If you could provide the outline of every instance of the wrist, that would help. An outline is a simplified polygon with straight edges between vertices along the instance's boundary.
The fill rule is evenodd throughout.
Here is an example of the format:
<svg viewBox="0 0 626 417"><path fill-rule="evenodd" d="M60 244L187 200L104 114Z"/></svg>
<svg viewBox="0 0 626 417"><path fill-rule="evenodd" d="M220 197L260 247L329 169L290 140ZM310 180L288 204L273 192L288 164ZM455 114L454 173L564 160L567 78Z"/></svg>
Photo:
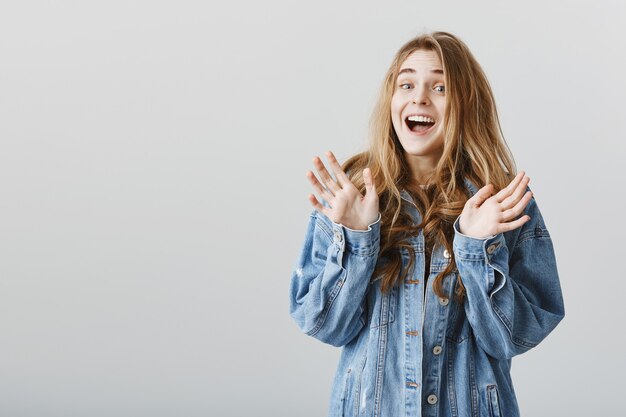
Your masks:
<svg viewBox="0 0 626 417"><path fill-rule="evenodd" d="M340 224L347 229L353 231L359 232L363 232L370 231L374 225L378 224L381 220L382 215L378 213L375 219L365 223L359 223L341 222L337 222L337 224Z"/></svg>
<svg viewBox="0 0 626 417"><path fill-rule="evenodd" d="M471 231L470 230L469 234L467 230L462 230L461 227L461 221L460 223L461 216L459 216L455 221L453 224L453 229L456 235L463 238L477 240L484 240L493 238L497 235L488 235L479 237L475 236L473 236Z"/></svg>

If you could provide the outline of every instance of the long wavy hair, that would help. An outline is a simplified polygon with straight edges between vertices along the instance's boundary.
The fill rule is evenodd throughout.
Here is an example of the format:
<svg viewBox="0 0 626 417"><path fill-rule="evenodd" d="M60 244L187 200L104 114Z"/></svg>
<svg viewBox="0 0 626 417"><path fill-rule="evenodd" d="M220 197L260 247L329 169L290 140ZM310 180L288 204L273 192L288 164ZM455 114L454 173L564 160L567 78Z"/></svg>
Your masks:
<svg viewBox="0 0 626 417"><path fill-rule="evenodd" d="M497 191L503 188L515 177L516 169L514 160L504 138L498 118L494 96L485 74L465 44L455 36L446 32L433 32L415 37L403 45L395 55L382 84L379 96L370 120L369 149L352 156L341 165L361 193L365 193L362 169L370 167L379 197L381 216L381 244L378 261L372 278L382 279L381 291L387 292L395 285L400 285L414 271L416 253L408 239L423 230L426 245L425 254L429 260L435 243L443 245L451 255L451 262L434 279L433 290L440 298L446 298L442 286L443 277L457 270L452 245L454 236L453 223L460 214L470 194L465 185L465 177L479 188L491 182ZM446 95L445 115L443 122L444 148L430 183L423 190L412 176L401 144L392 124L391 103L399 70L407 57L416 50L429 50L437 53L443 65ZM421 223L416 224L408 209L410 203L400 197L403 189L410 194L422 217ZM463 303L465 292L461 276L454 291L458 300ZM402 248L410 255L406 268L402 267Z"/></svg>

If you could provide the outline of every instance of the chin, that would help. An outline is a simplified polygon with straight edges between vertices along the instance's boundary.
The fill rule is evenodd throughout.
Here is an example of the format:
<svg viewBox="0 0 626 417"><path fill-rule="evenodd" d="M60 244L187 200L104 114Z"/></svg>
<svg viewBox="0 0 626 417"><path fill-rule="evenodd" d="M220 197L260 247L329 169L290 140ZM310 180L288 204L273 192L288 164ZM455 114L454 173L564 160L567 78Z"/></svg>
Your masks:
<svg viewBox="0 0 626 417"><path fill-rule="evenodd" d="M435 143L433 140L427 141L423 143L415 143L415 139L407 141L401 141L402 146L404 150L408 155L415 156L427 156L436 153L441 153L443 150L443 142L440 144Z"/></svg>

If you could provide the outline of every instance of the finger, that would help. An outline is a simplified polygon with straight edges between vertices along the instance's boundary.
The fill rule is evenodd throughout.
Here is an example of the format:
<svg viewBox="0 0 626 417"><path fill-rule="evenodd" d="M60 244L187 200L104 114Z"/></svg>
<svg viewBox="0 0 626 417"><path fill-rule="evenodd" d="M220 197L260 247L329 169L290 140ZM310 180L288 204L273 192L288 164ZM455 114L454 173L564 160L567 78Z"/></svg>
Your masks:
<svg viewBox="0 0 626 417"><path fill-rule="evenodd" d="M376 189L375 184L372 177L371 171L369 168L365 168L363 172L363 176L366 190L366 195L370 195L371 194L376 195Z"/></svg>
<svg viewBox="0 0 626 417"><path fill-rule="evenodd" d="M493 184L487 184L476 192L471 198L473 207L478 207L483 204L485 200L491 197L493 192Z"/></svg>
<svg viewBox="0 0 626 417"><path fill-rule="evenodd" d="M334 174L337 181L342 188L351 183L350 179L345 173L341 167L341 166L334 155L331 151L327 151L326 155L329 161L329 164Z"/></svg>
<svg viewBox="0 0 626 417"><path fill-rule="evenodd" d="M504 199L501 204L503 210L509 209L514 206L524 197L527 190L527 186L531 178L525 175L519 183L511 195Z"/></svg>
<svg viewBox="0 0 626 417"><path fill-rule="evenodd" d="M328 188L328 187L324 182L322 178L321 182L310 170L309 172L311 173L309 179L311 183L320 194L325 198L328 196L334 197L335 193ZM318 171L318 176L319 174L319 169ZM318 160L320 159L316 157ZM321 174L320 177L321 179ZM331 181L332 183L332 178ZM335 190L336 192L336 187Z"/></svg>
<svg viewBox="0 0 626 417"><path fill-rule="evenodd" d="M328 217L326 213L325 212L328 208L321 204L313 194L309 194L308 196L308 200L310 201L313 206L315 210L327 216Z"/></svg>
<svg viewBox="0 0 626 417"><path fill-rule="evenodd" d="M501 233L510 231L516 229L520 227L525 223L530 220L530 216L526 215L525 215L520 218L514 221L506 223L501 224L498 229L499 229L498 233Z"/></svg>
<svg viewBox="0 0 626 417"><path fill-rule="evenodd" d="M514 207L504 211L503 214L503 221L507 221L520 215L524 210L527 205L530 201L532 197L532 192L528 191L518 203Z"/></svg>
<svg viewBox="0 0 626 417"><path fill-rule="evenodd" d="M497 202L500 203L510 195L516 188L519 183L525 175L525 171L520 171L512 181L504 188L498 192L495 196Z"/></svg>
<svg viewBox="0 0 626 417"><path fill-rule="evenodd" d="M327 188L334 194L341 189L335 182L327 170L320 158L316 156L313 160L314 165L317 170L321 180L325 187Z"/></svg>
<svg viewBox="0 0 626 417"><path fill-rule="evenodd" d="M308 171L307 173L307 177L317 193L323 198L328 201L335 197L334 196L330 191L329 191L325 188L322 185L318 180L316 176L311 172L313 171Z"/></svg>

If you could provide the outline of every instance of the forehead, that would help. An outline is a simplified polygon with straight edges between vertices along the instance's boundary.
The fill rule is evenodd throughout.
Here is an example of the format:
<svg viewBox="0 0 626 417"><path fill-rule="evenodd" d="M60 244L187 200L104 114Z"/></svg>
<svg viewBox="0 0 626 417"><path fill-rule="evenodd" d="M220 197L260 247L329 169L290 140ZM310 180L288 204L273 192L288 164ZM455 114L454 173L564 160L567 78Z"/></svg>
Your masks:
<svg viewBox="0 0 626 417"><path fill-rule="evenodd" d="M401 64L399 74L421 74L432 73L435 69L437 73L443 74L443 68L439 57L435 51L429 50L418 50L411 53Z"/></svg>

